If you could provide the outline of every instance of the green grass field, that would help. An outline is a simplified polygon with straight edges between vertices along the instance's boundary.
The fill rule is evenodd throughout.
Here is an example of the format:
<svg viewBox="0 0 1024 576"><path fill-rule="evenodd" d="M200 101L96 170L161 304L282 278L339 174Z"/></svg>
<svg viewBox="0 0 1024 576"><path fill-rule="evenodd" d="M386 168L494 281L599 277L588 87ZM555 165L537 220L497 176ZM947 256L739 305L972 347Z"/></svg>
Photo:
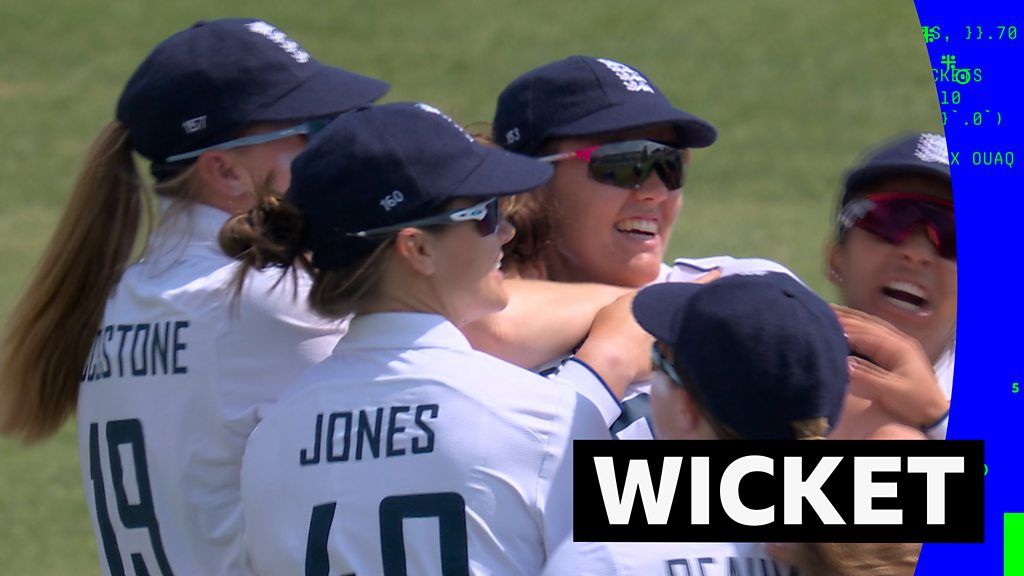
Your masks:
<svg viewBox="0 0 1024 576"><path fill-rule="evenodd" d="M684 206L669 256L729 255L771 257L791 267L814 288L831 297L819 264L840 173L871 143L906 130L940 130L935 90L912 1L876 0L855 2L646 0L570 2L396 1L340 0L293 3L179 0L175 2L39 0L0 7L0 131L4 142L0 156L0 258L6 270L0 277L0 318L6 317L52 231L79 163L93 135L112 118L115 101L129 74L157 41L200 18L259 16L281 27L320 60L391 81L393 88L385 101L422 100L434 104L464 123L489 120L496 96L505 83L529 68L575 53L609 57L639 67L679 105L716 123L721 137L713 147L695 153ZM55 438L31 449L0 439L0 574L98 574L98 559L83 496L73 427L68 426Z"/></svg>

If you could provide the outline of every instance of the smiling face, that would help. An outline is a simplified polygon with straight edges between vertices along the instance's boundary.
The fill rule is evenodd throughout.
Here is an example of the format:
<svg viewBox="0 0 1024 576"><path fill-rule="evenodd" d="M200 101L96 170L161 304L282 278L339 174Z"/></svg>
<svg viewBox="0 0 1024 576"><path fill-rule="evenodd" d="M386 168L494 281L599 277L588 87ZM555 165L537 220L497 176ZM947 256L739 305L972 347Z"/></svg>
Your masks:
<svg viewBox="0 0 1024 576"><path fill-rule="evenodd" d="M595 282L630 287L639 287L656 279L674 224L682 205L681 190L669 191L659 177L653 174L637 189L622 188L596 181L589 177L587 163L577 158L554 163L554 176L545 189L540 192L552 235L551 249L545 254L544 262L549 279L557 281ZM675 132L669 127L658 127L599 137L557 140L546 152L555 153L567 152L604 143L644 139L667 143L675 140Z"/></svg>
<svg viewBox="0 0 1024 576"><path fill-rule="evenodd" d="M902 244L894 245L864 230L854 227L849 230L843 242L830 247L828 257L831 279L840 289L846 305L885 319L901 330L919 340L934 363L953 338L956 322L957 285L957 261L940 256L932 244L924 227L917 227ZM950 184L930 178L915 176L904 176L887 179L867 192L898 191L924 194L952 200Z"/></svg>

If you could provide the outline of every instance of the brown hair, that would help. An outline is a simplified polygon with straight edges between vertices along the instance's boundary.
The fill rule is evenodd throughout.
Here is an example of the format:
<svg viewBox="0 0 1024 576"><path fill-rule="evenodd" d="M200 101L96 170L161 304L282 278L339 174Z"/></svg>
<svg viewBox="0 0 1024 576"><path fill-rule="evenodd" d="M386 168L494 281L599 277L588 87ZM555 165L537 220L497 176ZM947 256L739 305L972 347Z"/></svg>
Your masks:
<svg viewBox="0 0 1024 576"><path fill-rule="evenodd" d="M547 279L543 272L543 258L553 241L551 232L550 217L554 200L546 185L532 192L502 198L502 210L506 218L516 231L512 239L503 246L502 270L508 276L524 277L534 279ZM502 148L492 139L492 123L484 121L465 125L465 129L480 144L499 149Z"/></svg>
<svg viewBox="0 0 1024 576"><path fill-rule="evenodd" d="M512 224L516 231L512 239L502 247L503 252L502 267L514 275L536 279L547 279L545 272L531 273L529 271L543 270L544 255L552 248L554 239L552 233L551 216L554 212L554 197L546 186L532 192L515 196L509 203L506 212L506 218Z"/></svg>
<svg viewBox="0 0 1024 576"><path fill-rule="evenodd" d="M831 576L913 576L921 550L921 543L811 543L801 545L797 557L799 566L813 574L827 574Z"/></svg>
<svg viewBox="0 0 1024 576"><path fill-rule="evenodd" d="M242 263L233 282L236 298L241 294L247 274L253 269L260 270L273 267L282 269L282 280L289 272L296 281L299 273L309 274L313 280L309 296L309 305L317 313L327 318L342 318L354 312L359 306L376 293L382 280L387 256L393 241L393 236L381 243L351 265L337 270L319 270L314 267L309 256L302 248L304 222L300 211L286 200L275 194L265 185L257 194L257 204L252 210L232 217L221 230L219 240L222 250L231 257Z"/></svg>
<svg viewBox="0 0 1024 576"><path fill-rule="evenodd" d="M28 286L15 307L5 329L0 367L0 431L32 442L52 435L75 409L82 370L101 323L107 299L126 268L140 251L139 241L145 242L153 209L152 196L137 169L127 128L116 120L107 125L92 143L62 216ZM191 180L189 171L158 187L159 193L178 193Z"/></svg>

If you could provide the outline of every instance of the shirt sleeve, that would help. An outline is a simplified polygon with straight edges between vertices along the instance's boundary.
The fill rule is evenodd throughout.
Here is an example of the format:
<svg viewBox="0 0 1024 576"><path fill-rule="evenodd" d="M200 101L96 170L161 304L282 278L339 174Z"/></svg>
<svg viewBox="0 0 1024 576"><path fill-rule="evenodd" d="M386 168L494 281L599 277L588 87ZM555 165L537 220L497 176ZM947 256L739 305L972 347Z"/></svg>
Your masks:
<svg viewBox="0 0 1024 576"><path fill-rule="evenodd" d="M621 405L602 378L587 364L575 358L570 358L557 373L553 374L549 378L563 381L569 384L579 394L591 402L598 409L608 429L617 420L622 412Z"/></svg>

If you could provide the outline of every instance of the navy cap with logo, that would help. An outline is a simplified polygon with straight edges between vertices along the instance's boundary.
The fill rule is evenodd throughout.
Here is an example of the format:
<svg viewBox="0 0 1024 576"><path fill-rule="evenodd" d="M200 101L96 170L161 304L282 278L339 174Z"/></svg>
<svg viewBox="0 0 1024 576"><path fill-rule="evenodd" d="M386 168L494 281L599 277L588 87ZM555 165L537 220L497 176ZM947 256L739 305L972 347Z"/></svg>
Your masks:
<svg viewBox="0 0 1024 576"><path fill-rule="evenodd" d="M859 196L861 192L885 178L903 175L917 175L930 176L951 183L949 159L946 138L941 135L930 133L914 133L885 143L874 150L861 162L847 174L840 203L840 207Z"/></svg>
<svg viewBox="0 0 1024 576"><path fill-rule="evenodd" d="M306 226L304 247L313 252L313 265L320 269L338 269L352 264L379 244L379 240L353 237L355 232L400 224L433 215L451 200L461 198L486 198L510 195L530 191L545 183L553 175L551 166L533 159L477 143L456 123L436 108L423 103L395 103L366 108L343 115L318 134L292 164L292 183L286 198L302 212Z"/></svg>
<svg viewBox="0 0 1024 576"><path fill-rule="evenodd" d="M709 147L717 139L717 131L709 122L672 105L663 93L643 75L630 66L607 59L582 56L572 56L526 72L508 85L499 97L493 125L493 140L507 149L535 156L547 141L554 138L591 136L667 124L675 129L677 137L676 145L687 148Z"/></svg>
<svg viewBox="0 0 1024 576"><path fill-rule="evenodd" d="M200 22L171 36L156 47L131 76L118 102L116 116L129 130L134 148L151 161L162 164L170 156L228 140L252 123L300 120L330 117L351 109L369 104L384 94L389 86L385 82L319 63L296 42L268 22L253 19L232 18Z"/></svg>
<svg viewBox="0 0 1024 576"><path fill-rule="evenodd" d="M822 435L838 421L848 381L847 362L849 348L840 324L827 303L788 274L768 273L761 275L733 275L707 284L671 283L656 284L639 291L632 308L639 325L672 350L675 367L713 418L747 439L788 439L802 437L805 430L818 428Z"/></svg>

